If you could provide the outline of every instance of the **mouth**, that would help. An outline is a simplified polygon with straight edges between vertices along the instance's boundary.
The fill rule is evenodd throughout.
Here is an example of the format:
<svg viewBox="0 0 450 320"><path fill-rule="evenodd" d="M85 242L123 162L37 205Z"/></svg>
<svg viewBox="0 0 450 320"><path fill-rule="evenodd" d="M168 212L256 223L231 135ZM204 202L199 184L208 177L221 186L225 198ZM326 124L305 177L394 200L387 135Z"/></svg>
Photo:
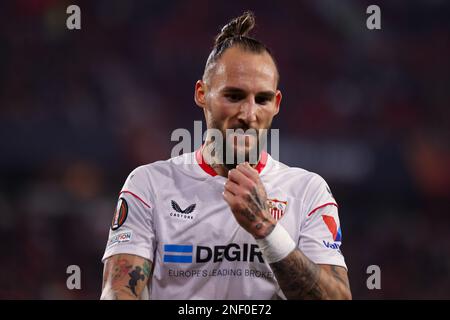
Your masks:
<svg viewBox="0 0 450 320"><path fill-rule="evenodd" d="M227 139L228 143L233 145L236 148L250 148L256 145L258 141L256 130L248 130L245 132L242 130L238 129L231 133L227 134ZM255 131L253 132L247 132L249 131Z"/></svg>
<svg viewBox="0 0 450 320"><path fill-rule="evenodd" d="M257 130L252 128L244 130L244 129L239 128L237 129L226 129L226 138L224 142L224 164L230 169L234 168L237 164L245 162L253 163L257 163L259 155L258 150L259 139Z"/></svg>

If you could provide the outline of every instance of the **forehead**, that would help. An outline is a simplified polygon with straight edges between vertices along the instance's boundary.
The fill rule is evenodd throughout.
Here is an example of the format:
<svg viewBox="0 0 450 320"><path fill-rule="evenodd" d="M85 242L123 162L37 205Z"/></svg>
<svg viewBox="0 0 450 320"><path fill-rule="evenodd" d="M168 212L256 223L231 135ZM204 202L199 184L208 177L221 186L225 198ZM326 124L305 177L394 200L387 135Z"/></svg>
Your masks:
<svg viewBox="0 0 450 320"><path fill-rule="evenodd" d="M276 67L271 57L267 52L257 53L245 51L237 47L232 47L224 52L217 62L216 66L211 78L211 85L215 87L219 90L224 87L233 86L249 91L275 90L277 85L277 72Z"/></svg>

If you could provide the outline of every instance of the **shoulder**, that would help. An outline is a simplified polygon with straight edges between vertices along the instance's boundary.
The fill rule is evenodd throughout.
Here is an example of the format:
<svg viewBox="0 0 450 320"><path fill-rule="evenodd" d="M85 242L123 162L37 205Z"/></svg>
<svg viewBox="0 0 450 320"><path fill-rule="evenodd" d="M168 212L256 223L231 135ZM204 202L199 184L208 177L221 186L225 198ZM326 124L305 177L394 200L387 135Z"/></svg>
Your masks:
<svg viewBox="0 0 450 320"><path fill-rule="evenodd" d="M168 177L171 176L169 174L175 170L181 170L187 165L192 164L193 153L186 153L181 155L164 160L157 161L147 164L139 166L132 170L127 179L145 180L144 181L152 178L152 176L160 174L164 175Z"/></svg>
<svg viewBox="0 0 450 320"><path fill-rule="evenodd" d="M121 193L128 192L133 193L149 202L153 202L155 193L157 189L157 185L163 183L166 181L175 179L175 175L181 172L183 169L189 162L192 155L189 153L165 160L162 160L139 166L130 172L121 190Z"/></svg>
<svg viewBox="0 0 450 320"><path fill-rule="evenodd" d="M320 189L325 190L328 188L328 184L322 176L316 173L299 167L289 166L277 160L271 158L271 165L267 174L269 176L273 179L279 176L282 181L284 185L289 184L293 185L296 188L302 190L302 193L306 193Z"/></svg>
<svg viewBox="0 0 450 320"><path fill-rule="evenodd" d="M278 187L289 194L300 200L303 208L305 212L310 212L321 206L332 205L337 207L337 203L332 193L328 184L322 176L314 172L301 168L286 165L274 159L270 159L272 163L266 175L267 182L274 187Z"/></svg>

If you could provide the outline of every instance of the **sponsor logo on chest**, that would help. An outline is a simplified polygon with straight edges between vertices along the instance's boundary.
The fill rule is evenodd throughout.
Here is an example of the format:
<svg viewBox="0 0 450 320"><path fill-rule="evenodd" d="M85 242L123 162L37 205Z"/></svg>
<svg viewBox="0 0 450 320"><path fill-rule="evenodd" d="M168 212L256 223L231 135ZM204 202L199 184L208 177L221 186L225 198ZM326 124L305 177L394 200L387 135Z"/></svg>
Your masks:
<svg viewBox="0 0 450 320"><path fill-rule="evenodd" d="M212 261L212 262L233 261L244 261L264 263L262 254L257 244L253 244L245 243L241 244L233 243L225 245L208 246L194 245L189 245L167 244L163 246L164 250L163 261L165 263L204 263Z"/></svg>
<svg viewBox="0 0 450 320"><path fill-rule="evenodd" d="M172 217L184 220L190 220L194 219L193 211L194 213L196 206L196 204L195 203L188 206L184 209L182 209L178 203L174 200L171 200L171 206L173 210L170 211L170 217Z"/></svg>

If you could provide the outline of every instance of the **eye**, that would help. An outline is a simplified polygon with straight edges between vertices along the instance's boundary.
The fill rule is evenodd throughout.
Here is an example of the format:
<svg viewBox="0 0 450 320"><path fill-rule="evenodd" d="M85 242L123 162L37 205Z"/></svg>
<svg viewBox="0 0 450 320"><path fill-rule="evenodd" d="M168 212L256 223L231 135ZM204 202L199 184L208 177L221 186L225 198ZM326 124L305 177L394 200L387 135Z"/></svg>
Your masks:
<svg viewBox="0 0 450 320"><path fill-rule="evenodd" d="M236 102L240 101L243 97L243 95L236 93L228 93L230 94L226 94L225 97L231 102Z"/></svg>
<svg viewBox="0 0 450 320"><path fill-rule="evenodd" d="M265 97L256 97L255 100L256 103L262 105L263 105L267 104L270 100L269 98Z"/></svg>

